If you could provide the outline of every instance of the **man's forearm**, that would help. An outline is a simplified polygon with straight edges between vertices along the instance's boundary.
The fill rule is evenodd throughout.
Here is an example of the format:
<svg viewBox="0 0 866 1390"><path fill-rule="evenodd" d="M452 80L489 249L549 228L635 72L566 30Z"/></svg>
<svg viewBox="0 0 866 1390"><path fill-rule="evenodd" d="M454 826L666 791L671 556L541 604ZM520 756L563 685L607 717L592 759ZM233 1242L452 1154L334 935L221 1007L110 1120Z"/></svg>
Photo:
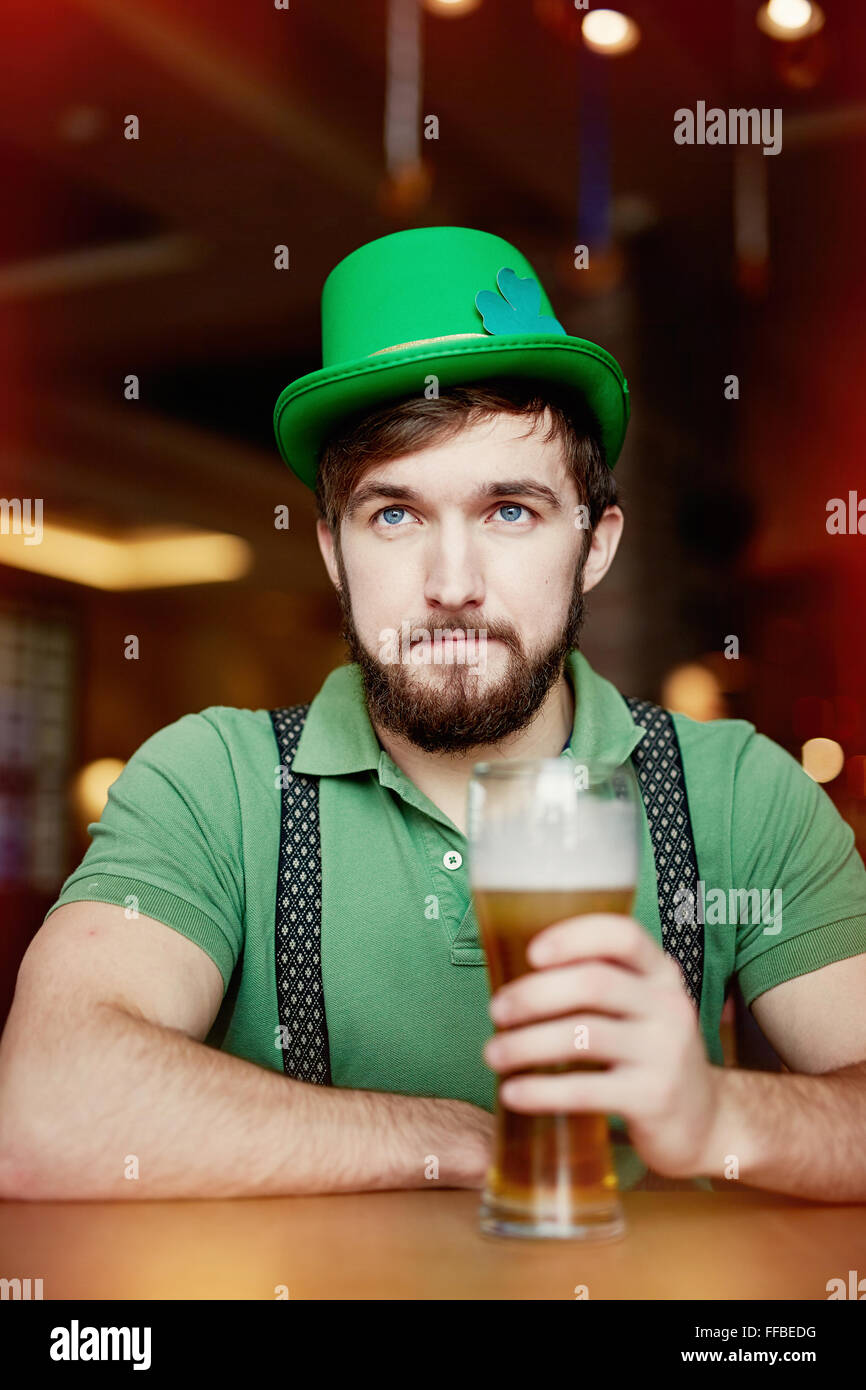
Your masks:
<svg viewBox="0 0 866 1390"><path fill-rule="evenodd" d="M470 1103L309 1085L208 1047L183 1034L106 1006L88 1019L72 1042L37 1054L4 1059L0 1074L0 1101L6 1110L0 1131L1 1196L38 1199L204 1198L355 1191L432 1186L478 1186L483 1178L492 1117Z"/></svg>
<svg viewBox="0 0 866 1390"><path fill-rule="evenodd" d="M733 1068L718 1068L719 1112L698 1173L714 1178L729 1179L807 1199L840 1202L866 1201L866 1062L820 1075L757 1072Z"/></svg>

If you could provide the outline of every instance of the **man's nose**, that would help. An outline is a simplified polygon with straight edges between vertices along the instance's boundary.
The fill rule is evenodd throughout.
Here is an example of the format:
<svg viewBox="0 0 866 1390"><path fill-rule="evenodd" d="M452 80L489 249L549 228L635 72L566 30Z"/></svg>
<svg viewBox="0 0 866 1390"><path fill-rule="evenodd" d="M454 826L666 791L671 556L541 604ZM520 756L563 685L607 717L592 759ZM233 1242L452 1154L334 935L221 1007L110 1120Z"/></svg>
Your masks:
<svg viewBox="0 0 866 1390"><path fill-rule="evenodd" d="M433 607L439 607L453 611L482 605L484 595L484 582L477 553L461 527L443 527L435 538L431 537L431 550L426 558L425 599Z"/></svg>

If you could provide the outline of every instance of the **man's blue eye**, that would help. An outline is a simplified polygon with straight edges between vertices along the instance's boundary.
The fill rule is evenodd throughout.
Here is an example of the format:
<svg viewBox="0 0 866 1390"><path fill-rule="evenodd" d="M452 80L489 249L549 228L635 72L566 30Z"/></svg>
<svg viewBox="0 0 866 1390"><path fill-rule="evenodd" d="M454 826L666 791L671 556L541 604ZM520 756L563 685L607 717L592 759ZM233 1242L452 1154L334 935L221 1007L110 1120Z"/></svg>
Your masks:
<svg viewBox="0 0 866 1390"><path fill-rule="evenodd" d="M394 514L405 514L405 508L399 507L390 507L383 510L380 514L383 518L387 519L389 515L393 517Z"/></svg>
<svg viewBox="0 0 866 1390"><path fill-rule="evenodd" d="M496 510L503 512L507 511L514 512L526 511L526 508L521 504L502 504L502 506ZM506 518L513 521L516 518Z"/></svg>

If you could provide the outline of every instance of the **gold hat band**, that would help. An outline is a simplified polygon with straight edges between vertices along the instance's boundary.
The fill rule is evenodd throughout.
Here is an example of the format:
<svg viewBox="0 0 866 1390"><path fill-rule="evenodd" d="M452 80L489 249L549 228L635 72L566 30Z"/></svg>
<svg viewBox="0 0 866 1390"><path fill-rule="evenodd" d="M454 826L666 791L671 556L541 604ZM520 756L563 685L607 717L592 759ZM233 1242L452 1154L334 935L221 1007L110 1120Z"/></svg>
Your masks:
<svg viewBox="0 0 866 1390"><path fill-rule="evenodd" d="M457 334L445 335L407 342L379 349L368 355L369 356L435 343L465 338L487 338L491 335L484 333L463 333Z"/></svg>

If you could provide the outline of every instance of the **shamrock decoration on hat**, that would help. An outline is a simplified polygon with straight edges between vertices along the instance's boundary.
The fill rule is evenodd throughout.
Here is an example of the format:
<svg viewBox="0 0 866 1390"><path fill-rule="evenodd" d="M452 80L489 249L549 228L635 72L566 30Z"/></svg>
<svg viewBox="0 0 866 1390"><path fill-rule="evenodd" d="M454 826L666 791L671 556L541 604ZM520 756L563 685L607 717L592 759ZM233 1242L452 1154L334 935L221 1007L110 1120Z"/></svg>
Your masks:
<svg viewBox="0 0 866 1390"><path fill-rule="evenodd" d="M485 329L492 334L502 334L528 332L541 332L565 334L565 330L556 318L540 314L541 288L538 282L531 278L520 279L511 268L502 267L497 274L498 295L488 290L480 290L475 297L475 303L481 314Z"/></svg>

